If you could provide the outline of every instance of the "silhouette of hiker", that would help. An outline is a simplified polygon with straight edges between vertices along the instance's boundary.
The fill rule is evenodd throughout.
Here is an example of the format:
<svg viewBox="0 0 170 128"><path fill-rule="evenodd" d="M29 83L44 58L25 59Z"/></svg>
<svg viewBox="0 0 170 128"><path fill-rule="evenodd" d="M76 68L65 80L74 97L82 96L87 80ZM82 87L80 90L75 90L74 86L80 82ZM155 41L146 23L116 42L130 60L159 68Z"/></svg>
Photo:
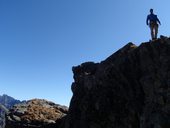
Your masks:
<svg viewBox="0 0 170 128"><path fill-rule="evenodd" d="M151 36L152 40L157 39L158 27L158 22L161 26L161 23L158 18L157 15L156 16L153 12L153 9L150 9L150 13L147 17L146 24L149 25L151 32ZM148 22L149 20L149 24Z"/></svg>

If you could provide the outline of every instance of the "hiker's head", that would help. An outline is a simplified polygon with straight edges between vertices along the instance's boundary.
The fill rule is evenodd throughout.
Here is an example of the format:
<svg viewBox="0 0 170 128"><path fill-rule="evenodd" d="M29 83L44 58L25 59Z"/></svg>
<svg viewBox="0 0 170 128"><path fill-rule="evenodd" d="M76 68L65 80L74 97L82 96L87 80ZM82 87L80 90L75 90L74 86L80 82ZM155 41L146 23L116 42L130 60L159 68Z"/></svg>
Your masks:
<svg viewBox="0 0 170 128"><path fill-rule="evenodd" d="M150 13L153 14L153 9L150 9Z"/></svg>

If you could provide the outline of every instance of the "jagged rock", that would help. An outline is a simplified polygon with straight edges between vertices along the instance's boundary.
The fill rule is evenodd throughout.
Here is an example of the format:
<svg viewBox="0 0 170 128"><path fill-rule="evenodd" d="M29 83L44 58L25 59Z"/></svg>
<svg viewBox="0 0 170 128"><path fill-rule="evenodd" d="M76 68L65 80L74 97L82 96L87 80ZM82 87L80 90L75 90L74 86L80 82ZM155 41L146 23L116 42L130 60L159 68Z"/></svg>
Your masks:
<svg viewBox="0 0 170 128"><path fill-rule="evenodd" d="M73 96L70 103L69 112L66 118L65 124L62 128L170 128L170 38L165 37L161 35L161 38L154 41L143 43L138 47L131 43L128 44L124 47L100 63L95 63L91 62L85 63L73 68L74 77L74 81L72 85Z"/></svg>
<svg viewBox="0 0 170 128"><path fill-rule="evenodd" d="M27 101L27 102L15 105L14 106L9 112L6 116L6 127L4 128L42 128L55 127L59 127L61 121L57 121L60 120L65 116L66 116L68 110L66 106L62 106L46 100L42 99L34 99Z"/></svg>

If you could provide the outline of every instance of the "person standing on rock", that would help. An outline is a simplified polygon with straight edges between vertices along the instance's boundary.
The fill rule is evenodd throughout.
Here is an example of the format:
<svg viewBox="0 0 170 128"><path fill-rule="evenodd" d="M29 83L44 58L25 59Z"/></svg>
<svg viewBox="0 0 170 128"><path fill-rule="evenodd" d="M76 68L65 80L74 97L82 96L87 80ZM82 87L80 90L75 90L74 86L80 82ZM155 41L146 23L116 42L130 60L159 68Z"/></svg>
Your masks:
<svg viewBox="0 0 170 128"><path fill-rule="evenodd" d="M153 12L153 9L150 9L150 13L147 17L146 22L147 25L149 25L151 32L151 36L152 40L157 39L158 27L158 22L160 26L161 24L161 23L158 18L157 15L156 16Z"/></svg>

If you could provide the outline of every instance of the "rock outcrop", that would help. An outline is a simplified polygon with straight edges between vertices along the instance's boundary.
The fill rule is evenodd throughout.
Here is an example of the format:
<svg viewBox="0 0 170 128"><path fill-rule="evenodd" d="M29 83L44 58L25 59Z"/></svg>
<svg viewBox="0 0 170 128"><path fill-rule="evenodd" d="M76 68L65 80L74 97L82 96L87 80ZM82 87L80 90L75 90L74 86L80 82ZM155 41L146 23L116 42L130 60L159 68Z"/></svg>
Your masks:
<svg viewBox="0 0 170 128"><path fill-rule="evenodd" d="M18 104L13 107L6 116L6 127L4 128L43 128L58 127L61 123L61 118L65 118L64 117L67 113L68 109L66 106L62 106L46 100L42 99L32 99L34 100L30 100L24 103Z"/></svg>
<svg viewBox="0 0 170 128"><path fill-rule="evenodd" d="M105 60L100 63L87 62L80 65L76 67L73 67L74 79L72 86L73 95L69 109L69 111L64 128L170 128L170 38L168 38L161 36L161 38L154 41L143 43L138 47L131 43L129 43L125 46L109 57Z"/></svg>
<svg viewBox="0 0 170 128"><path fill-rule="evenodd" d="M5 112L9 111L7 110L9 109L14 105L21 102L21 101L14 99L14 98L4 94L5 95L0 96L0 128L4 128L5 126Z"/></svg>

